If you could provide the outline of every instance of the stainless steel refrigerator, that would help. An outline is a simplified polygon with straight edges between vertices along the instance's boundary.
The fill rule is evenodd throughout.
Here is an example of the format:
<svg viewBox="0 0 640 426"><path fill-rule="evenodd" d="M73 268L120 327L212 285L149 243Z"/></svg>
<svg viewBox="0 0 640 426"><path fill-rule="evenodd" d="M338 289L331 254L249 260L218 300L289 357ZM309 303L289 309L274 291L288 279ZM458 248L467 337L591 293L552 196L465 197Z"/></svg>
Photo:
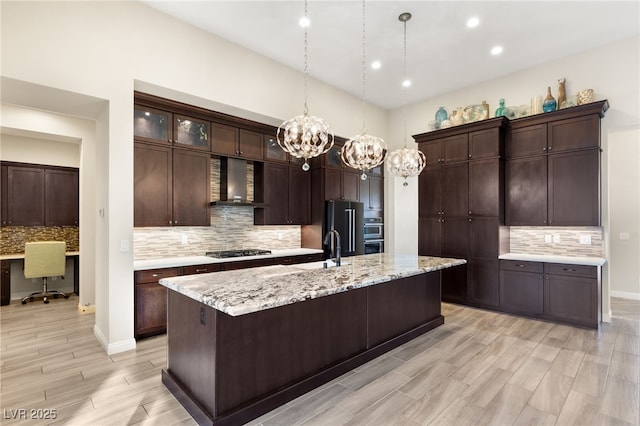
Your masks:
<svg viewBox="0 0 640 426"><path fill-rule="evenodd" d="M325 202L325 221L324 232L325 234L332 229L337 230L340 236L341 242L341 256L347 256L360 255L364 254L364 236L363 232L364 220L364 205L360 202L356 202L336 200L331 200ZM327 254L331 252L331 246L324 245L324 249Z"/></svg>

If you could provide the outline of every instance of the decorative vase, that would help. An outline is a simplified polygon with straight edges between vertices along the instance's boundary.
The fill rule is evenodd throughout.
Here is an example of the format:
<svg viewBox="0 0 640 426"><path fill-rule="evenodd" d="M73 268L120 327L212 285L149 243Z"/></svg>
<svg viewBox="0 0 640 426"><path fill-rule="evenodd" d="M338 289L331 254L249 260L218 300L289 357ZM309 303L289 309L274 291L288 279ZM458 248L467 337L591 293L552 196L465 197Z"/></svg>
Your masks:
<svg viewBox="0 0 640 426"><path fill-rule="evenodd" d="M505 106L505 101L502 97L499 101L499 107L495 112L495 117L505 116L507 112L507 108Z"/></svg>
<svg viewBox="0 0 640 426"><path fill-rule="evenodd" d="M448 118L447 111L443 108L445 107L440 107L436 112L436 128L440 128L440 124L442 124L442 122Z"/></svg>
<svg viewBox="0 0 640 426"><path fill-rule="evenodd" d="M548 87L547 95L543 102L542 107L543 112L548 112L555 111L557 106L557 103L554 97L552 96L550 87Z"/></svg>
<svg viewBox="0 0 640 426"><path fill-rule="evenodd" d="M455 126L460 125L464 123L463 118L463 108L461 107L457 107L451 114L449 118L449 119L454 127Z"/></svg>
<svg viewBox="0 0 640 426"><path fill-rule="evenodd" d="M566 79L562 78L558 80L559 85L558 89L557 108L558 109L565 107L563 105L566 101L566 94L565 85Z"/></svg>
<svg viewBox="0 0 640 426"><path fill-rule="evenodd" d="M488 103L485 103L487 102L483 100L482 102L482 106L483 106L485 111L484 115L482 119L486 119L490 118L490 108Z"/></svg>

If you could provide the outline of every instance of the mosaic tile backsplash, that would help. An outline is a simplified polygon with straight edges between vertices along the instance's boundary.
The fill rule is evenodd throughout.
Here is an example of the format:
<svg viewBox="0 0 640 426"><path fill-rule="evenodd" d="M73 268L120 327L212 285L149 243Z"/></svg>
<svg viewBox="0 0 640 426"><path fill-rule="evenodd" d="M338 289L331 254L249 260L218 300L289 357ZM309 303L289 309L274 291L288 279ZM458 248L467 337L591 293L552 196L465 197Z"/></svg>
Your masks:
<svg viewBox="0 0 640 426"><path fill-rule="evenodd" d="M596 227L572 227L568 228L556 227L518 227L512 226L510 229L510 252L515 253L549 255L557 255L581 257L603 257L604 253L602 233L602 228ZM590 244L580 244L580 236L591 238ZM545 237L551 238L551 242L545 242ZM556 235L556 241L560 242L553 242Z"/></svg>
<svg viewBox="0 0 640 426"><path fill-rule="evenodd" d="M24 253L24 246L26 242L41 241L65 241L67 245L67 251L79 251L79 231L78 227L45 227L39 226L33 227L8 226L4 227L0 227L1 240L0 254L4 255L9 254L20 254Z"/></svg>
<svg viewBox="0 0 640 426"><path fill-rule="evenodd" d="M182 227L134 228L134 260L141 260L168 257L203 255L207 251L238 249L291 249L300 247L301 234L300 226L253 226L253 207L237 206L212 206L211 211L211 227Z"/></svg>

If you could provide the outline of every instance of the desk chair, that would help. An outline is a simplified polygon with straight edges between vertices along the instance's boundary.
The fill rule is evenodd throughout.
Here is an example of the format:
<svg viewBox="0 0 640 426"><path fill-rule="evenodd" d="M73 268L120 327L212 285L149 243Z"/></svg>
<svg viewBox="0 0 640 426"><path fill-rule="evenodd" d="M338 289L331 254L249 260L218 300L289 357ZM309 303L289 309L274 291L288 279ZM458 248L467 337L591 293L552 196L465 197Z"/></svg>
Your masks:
<svg viewBox="0 0 640 426"><path fill-rule="evenodd" d="M48 297L52 295L55 299L61 294L65 299L70 296L56 290L48 290L47 283L47 277L64 276L66 267L66 243L58 241L44 241L40 242L25 243L24 274L26 278L42 278L43 282L43 292L35 292L22 299L22 304L26 304L27 300L33 301L34 297L42 297L45 304L49 303Z"/></svg>

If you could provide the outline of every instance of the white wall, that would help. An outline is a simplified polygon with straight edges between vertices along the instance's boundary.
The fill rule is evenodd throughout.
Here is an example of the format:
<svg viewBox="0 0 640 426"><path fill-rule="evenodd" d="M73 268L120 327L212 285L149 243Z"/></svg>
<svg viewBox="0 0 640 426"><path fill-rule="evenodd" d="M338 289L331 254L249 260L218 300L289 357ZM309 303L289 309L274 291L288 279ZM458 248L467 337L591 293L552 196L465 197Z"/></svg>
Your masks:
<svg viewBox="0 0 640 426"><path fill-rule="evenodd" d="M0 135L0 160L27 163L52 165L78 168L80 164L80 145L79 141L64 142L48 139L21 136L4 133Z"/></svg>

